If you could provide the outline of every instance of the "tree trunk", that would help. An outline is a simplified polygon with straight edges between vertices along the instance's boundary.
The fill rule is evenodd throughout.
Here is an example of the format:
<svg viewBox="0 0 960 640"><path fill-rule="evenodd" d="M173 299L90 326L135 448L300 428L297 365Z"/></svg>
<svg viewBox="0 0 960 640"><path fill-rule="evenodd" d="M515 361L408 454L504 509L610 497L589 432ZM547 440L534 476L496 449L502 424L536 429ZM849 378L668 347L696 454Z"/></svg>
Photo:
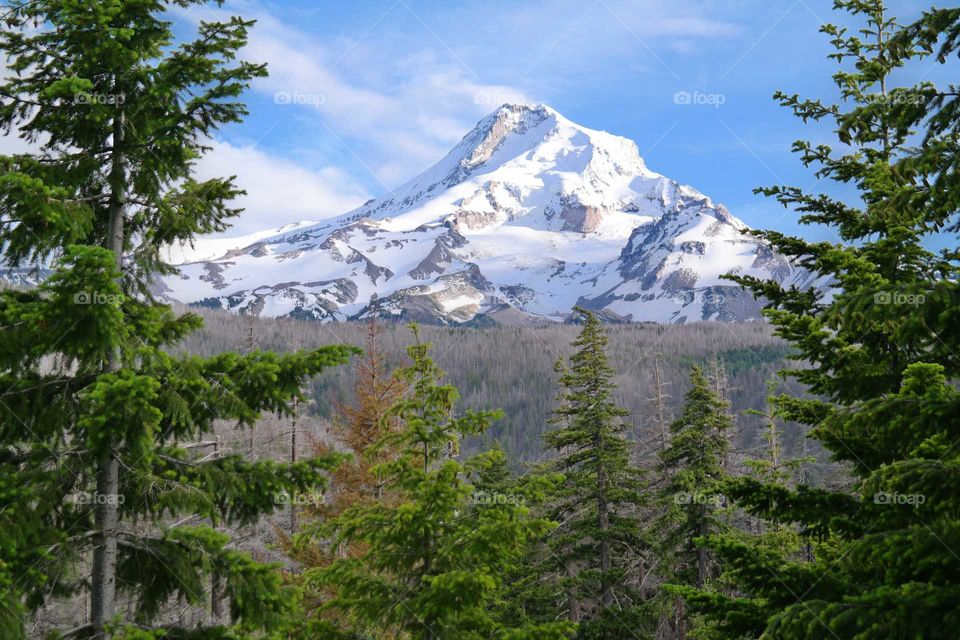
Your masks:
<svg viewBox="0 0 960 640"><path fill-rule="evenodd" d="M221 581L221 577L218 570L214 570L211 579L211 613L215 624L219 624L223 619L223 598Z"/></svg>
<svg viewBox="0 0 960 640"><path fill-rule="evenodd" d="M606 494L606 481L605 470L601 464L597 470L598 482L598 496L597 500L598 512L598 524L601 536L600 547L601 593L601 603L604 608L610 607L613 603L613 586L610 581L608 572L611 568L611 559L610 544L608 536L609 524L609 507ZM598 450L601 445L598 441Z"/></svg>
<svg viewBox="0 0 960 640"><path fill-rule="evenodd" d="M697 547L697 571L696 588L703 588L707 577L708 565L708 559L706 550L702 545ZM700 522L698 528L698 537L704 537L708 535L708 529L706 521L706 517L707 509L705 505L700 505Z"/></svg>
<svg viewBox="0 0 960 640"><path fill-rule="evenodd" d="M660 451L665 450L668 442L668 429L665 416L660 367L659 354L655 356L654 370L656 401L656 409L660 441Z"/></svg>
<svg viewBox="0 0 960 640"><path fill-rule="evenodd" d="M649 589L647 582L650 572L647 564L646 557L641 557L638 569L639 592L639 596L642 601L647 601L649 594Z"/></svg>
<svg viewBox="0 0 960 640"><path fill-rule="evenodd" d="M119 485L119 461L112 450L108 450L99 458L96 479L96 492L95 525L97 532L94 538L95 544L93 558L91 596L91 621L98 633L102 633L104 624L110 621L115 611L118 511L116 501Z"/></svg>
<svg viewBox="0 0 960 640"><path fill-rule="evenodd" d="M678 640L686 640L687 636L687 626L685 608L683 599L678 597L675 604L675 627Z"/></svg>
<svg viewBox="0 0 960 640"><path fill-rule="evenodd" d="M607 505L605 498L601 498L599 502L601 509L599 516L599 528L603 537L600 543L600 567L602 575L602 586L601 601L604 608L610 607L613 603L613 585L610 583L609 572L611 568L611 560L610 543L607 537L607 533L609 529L609 515Z"/></svg>
<svg viewBox="0 0 960 640"><path fill-rule="evenodd" d="M99 456L96 476L95 525L94 548L91 579L91 611L90 618L96 634L102 634L104 626L114 617L116 602L116 570L118 554L119 493L119 460L117 456L116 443L108 442L106 450ZM125 121L122 109L123 101L118 101L118 109L113 125L111 170L109 178L110 190L109 220L107 248L114 252L117 269L121 268L124 245L124 219L127 178L124 165L123 145ZM108 359L104 369L108 371L117 371L120 367L120 353L116 350Z"/></svg>
<svg viewBox="0 0 960 640"><path fill-rule="evenodd" d="M572 581L576 576L574 564L572 560L568 560L565 564L567 578L571 580L571 584L567 588L568 619L572 623L579 623L581 615L578 588Z"/></svg>
<svg viewBox="0 0 960 640"><path fill-rule="evenodd" d="M291 464L296 463L297 459L297 433L299 413L299 402L295 399L294 404L291 434L291 447L290 458ZM290 511L290 536L295 535L297 527L297 520L296 501L291 500Z"/></svg>

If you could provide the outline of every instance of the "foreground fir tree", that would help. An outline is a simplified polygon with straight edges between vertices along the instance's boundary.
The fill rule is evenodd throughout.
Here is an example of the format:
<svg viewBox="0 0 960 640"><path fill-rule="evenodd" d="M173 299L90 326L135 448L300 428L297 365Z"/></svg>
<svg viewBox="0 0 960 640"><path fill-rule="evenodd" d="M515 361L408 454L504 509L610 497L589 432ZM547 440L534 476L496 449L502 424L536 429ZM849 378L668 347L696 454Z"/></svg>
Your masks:
<svg viewBox="0 0 960 640"><path fill-rule="evenodd" d="M385 490L398 497L394 502L375 501L350 507L328 524L332 545L363 546L365 553L338 559L326 567L308 569L305 579L315 588L332 590L334 594L325 606L338 614L338 624L320 624L312 631L320 637L343 638L363 637L438 640L565 638L570 625L558 624L519 628L501 625L492 607L503 586L503 575L516 564L529 539L543 536L551 527L548 521L530 517L523 500L490 500L486 493L478 506L478 496L467 476L495 477L499 457L496 450L461 463L458 459L461 439L483 433L497 414L492 412L469 412L456 417L457 389L439 382L442 373L428 356L429 345L421 344L414 328L417 343L407 350L413 362L401 375L412 391L388 412L386 420L398 419L401 427L395 432L388 430L376 447L391 447L399 456L372 470L386 481ZM531 492L542 492L542 487L530 486Z"/></svg>
<svg viewBox="0 0 960 640"><path fill-rule="evenodd" d="M776 408L779 416L812 427L812 436L853 472L855 491L843 492L743 478L726 489L743 506L772 522L795 523L811 546L811 556L798 558L727 536L710 541L741 595L732 598L690 589L686 596L730 637L881 639L955 637L960 624L960 429L960 358L957 218L960 189L958 151L960 116L957 87L939 90L929 83L894 89L890 76L910 61L936 52L941 63L956 55L960 32L960 9L932 10L914 25L903 27L887 14L883 1L843 0L835 4L866 24L855 34L830 24L823 28L838 49L834 57L846 67L835 75L844 103L832 106L781 94L779 98L801 118L834 123L841 147L795 143L805 163L818 166L817 176L851 185L859 194L854 204L784 186L763 190L802 212L801 223L829 225L842 241L814 243L772 232L758 234L835 286L832 297L739 276L736 280L767 301L767 317L809 366L785 372L808 386L815 398L777 397ZM939 252L930 249L934 233L950 248Z"/></svg>
<svg viewBox="0 0 960 640"><path fill-rule="evenodd" d="M274 510L278 493L317 490L333 460L311 459L290 465L246 461L236 456L209 457L198 444L219 419L250 426L263 411L285 413L307 377L345 361L353 349L333 346L286 356L256 351L243 356L229 353L206 359L168 355L178 340L201 325L196 315L179 316L144 295L152 277L172 270L160 260L162 247L224 228L236 211L228 203L239 191L226 179L196 182L191 171L206 138L221 125L241 119L246 109L236 98L265 68L233 60L252 23L235 18L223 23L201 23L195 40L175 43L167 10L187 10L199 0L78 2L37 0L6 3L0 45L13 71L0 88L0 123L36 144L37 154L0 157L0 234L4 266L16 270L36 266L49 274L37 290L0 292L0 530L0 583L7 583L0 621L3 638L23 638L25 616L49 600L89 593L89 623L63 632L71 637L104 637L114 628L152 638L158 612L172 599L202 607L213 575L228 600L234 629L159 629L156 637L218 636L281 628L298 599L284 588L275 570L230 547L227 536L202 523L248 523ZM133 598L133 619L121 619L118 598Z"/></svg>
<svg viewBox="0 0 960 640"><path fill-rule="evenodd" d="M583 320L582 330L573 344L576 351L570 358L569 367L559 362L560 403L551 422L557 427L544 435L545 444L558 456L549 468L566 476L549 513L561 526L549 537L551 567L565 593L565 606L569 620L580 623L579 638L617 638L640 633L639 585L645 570L644 545L640 532L637 509L644 502L640 470L631 465L625 426L621 419L628 413L614 402L614 373L605 351L607 340L600 322L591 312L577 308Z"/></svg>
<svg viewBox="0 0 960 640"><path fill-rule="evenodd" d="M556 581L545 578L554 570L556 560L542 538L531 538L521 553L518 563L505 574L504 587L493 607L494 613L504 626L517 626L533 628L567 619L564 612L558 605ZM486 464L474 473L471 481L475 489L475 508L480 509L505 501L519 501L538 517L546 517L549 510L550 492L543 492L541 487L557 487L563 479L562 474L551 473L538 466L533 471L519 475L512 472L509 459L496 441L488 453Z"/></svg>
<svg viewBox="0 0 960 640"><path fill-rule="evenodd" d="M691 386L679 415L670 426L668 443L660 453L659 473L665 478L658 492L661 515L655 522L649 536L655 540L661 568L658 573L670 583L704 588L717 574L716 562L702 543L702 538L729 530L729 523L725 513L725 502L721 485L726 476L725 463L729 448L728 434L732 429L732 422L727 412L728 404L718 396L699 367L693 367L690 378ZM672 637L686 638L690 627L682 602L676 601L667 591L670 613L666 617Z"/></svg>
<svg viewBox="0 0 960 640"><path fill-rule="evenodd" d="M556 581L547 578L555 570L556 560L542 538L531 538L521 553L518 563L505 574L504 587L494 607L495 614L504 625L533 626L565 620L567 616L559 606ZM481 509L500 500L520 500L537 517L548 517L551 491L541 492L538 487L559 487L564 475L550 472L538 464L533 470L523 474L514 474L507 455L495 440L487 454L487 463L472 475L471 480L475 490L475 509Z"/></svg>

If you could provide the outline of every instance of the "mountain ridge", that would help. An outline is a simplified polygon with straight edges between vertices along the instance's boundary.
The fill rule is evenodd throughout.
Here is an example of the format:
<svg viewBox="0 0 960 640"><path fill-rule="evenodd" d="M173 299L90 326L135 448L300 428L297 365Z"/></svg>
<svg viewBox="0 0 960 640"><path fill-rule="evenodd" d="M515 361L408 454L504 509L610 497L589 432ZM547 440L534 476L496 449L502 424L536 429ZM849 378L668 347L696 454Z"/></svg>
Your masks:
<svg viewBox="0 0 960 640"><path fill-rule="evenodd" d="M457 323L470 321L480 315L511 322L564 320L575 303L629 321L684 322L699 320L746 320L758 318L760 305L734 285L719 278L725 273L747 273L788 283L810 284L810 277L757 239L742 233L748 227L701 192L649 170L632 140L577 125L546 105L504 105L478 122L439 162L392 191L342 215L316 223L300 223L246 237L251 241L211 259L216 250L203 244L179 255L180 275L165 279L157 291L177 301L260 315L305 317L323 321L386 315Z"/></svg>

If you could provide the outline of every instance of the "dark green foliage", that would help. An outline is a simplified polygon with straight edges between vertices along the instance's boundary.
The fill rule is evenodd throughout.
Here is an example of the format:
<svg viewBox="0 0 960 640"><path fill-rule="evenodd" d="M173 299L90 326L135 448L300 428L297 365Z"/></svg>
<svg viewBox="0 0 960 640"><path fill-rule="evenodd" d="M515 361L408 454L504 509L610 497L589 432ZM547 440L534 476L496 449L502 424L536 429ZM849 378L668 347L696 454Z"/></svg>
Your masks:
<svg viewBox="0 0 960 640"><path fill-rule="evenodd" d="M408 351L413 363L400 374L413 390L390 410L385 419L399 421L400 429L386 432L380 444L398 453L398 457L375 468L386 482L384 490L398 499L352 506L328 524L332 546L364 547L367 551L306 572L307 583L321 590L335 588L335 593L324 607L338 613L342 623L326 632L325 637L404 637L414 639L563 638L570 627L561 623L525 629L516 624L502 625L491 609L503 585L504 574L517 563L528 542L545 534L552 526L547 520L529 517L525 494L497 498L484 491L481 495L467 477L475 474L489 490L505 481L502 454L494 450L462 462L457 459L462 437L481 434L498 414L494 412L470 412L455 416L456 388L439 383L442 373L428 356L429 346L418 341ZM544 491L543 481L527 486L533 496Z"/></svg>
<svg viewBox="0 0 960 640"><path fill-rule="evenodd" d="M725 511L725 499L722 493L732 422L726 411L728 405L710 387L710 383L698 367L691 370L691 386L680 414L670 425L668 443L659 453L660 463L658 469L663 478L659 486L658 499L660 514L648 535L656 540L657 555L660 562L659 574L672 584L708 588L718 573L716 560L702 542L705 537L730 531L730 523ZM684 637L690 621L686 619L681 603L677 602L672 589L663 594L665 616L678 637Z"/></svg>
<svg viewBox="0 0 960 640"><path fill-rule="evenodd" d="M164 12L202 3L198 0L70 1L6 2L0 45L13 72L0 87L0 125L36 144L38 153L0 158L0 235L4 267L20 268L39 263L52 273L35 291L0 291L0 583L0 636L23 638L25 616L49 600L90 591L90 624L75 630L76 635L154 637L155 614L172 599L202 606L211 579L219 581L230 603L232 628L170 630L168 637L228 637L275 630L286 625L299 600L275 570L230 547L228 537L203 523L248 523L277 508L277 494L321 489L337 455L286 465L212 456L197 443L221 420L251 426L265 411L285 415L306 378L346 361L355 349L341 345L285 355L261 352L208 357L170 356L170 349L202 323L194 314L179 315L145 295L151 276L170 272L160 259L161 247L225 228L233 214L228 201L239 193L228 180L195 181L191 176L205 139L221 125L239 120L246 112L237 97L265 68L235 60L252 23L236 18L223 23L201 23L196 39L177 43ZM135 620L114 620L118 592L134 600Z"/></svg>
<svg viewBox="0 0 960 640"><path fill-rule="evenodd" d="M728 406L710 387L710 383L698 367L691 369L691 386L680 414L670 425L668 445L659 453L659 470L667 480L661 484L659 495L660 505L666 511L656 528L662 538L666 555L676 554L671 563L672 575L683 583L703 586L711 573L707 566L697 567L698 546L693 540L727 527L717 516L725 501L721 492L729 446L728 437L733 423L726 411Z"/></svg>
<svg viewBox="0 0 960 640"><path fill-rule="evenodd" d="M831 297L743 277L733 278L769 301L766 314L809 367L786 372L818 395L813 400L781 395L774 401L778 417L812 427L812 435L853 472L853 491L810 488L744 477L728 484L726 493L741 506L771 522L797 525L809 549L801 555L724 536L710 541L740 595L733 597L686 590L687 602L706 614L731 637L887 639L954 637L960 621L960 573L957 486L960 402L958 251L955 246L938 253L927 248L932 234L957 234L958 173L957 87L940 90L927 82L911 87L891 87L891 74L912 60L936 53L941 63L957 54L960 10L931 10L916 24L904 28L886 14L883 1L841 0L834 4L866 23L856 34L832 25L822 27L838 50L833 57L844 66L834 77L845 102L838 106L781 94L777 97L803 119L833 121L842 150L798 141L794 146L806 164L817 166L817 176L852 185L860 197L855 205L785 186L762 190L802 213L801 222L829 225L843 243L812 243L768 231L759 234L837 287Z"/></svg>
<svg viewBox="0 0 960 640"><path fill-rule="evenodd" d="M239 121L247 112L239 96L252 79L267 74L264 66L234 60L253 23L236 17L222 23L201 23L195 40L175 43L167 10L205 4L208 0L145 0L133 2L69 2L39 0L5 3L6 29L0 32L0 49L12 59L9 75L0 90L0 125L40 144L47 153L42 156L21 155L1 158L0 201L5 218L19 224L5 229L5 255L10 265L57 255L70 243L108 246L111 205L128 205L122 250L131 258L125 272L131 276L170 272L158 256L166 244L191 240L195 235L227 229L228 219L240 212L228 204L239 192L228 179L214 179L200 183L191 178L192 163L203 153L205 137L224 124ZM141 286L144 278L130 278L127 284Z"/></svg>
<svg viewBox="0 0 960 640"><path fill-rule="evenodd" d="M638 586L646 559L641 555L645 548L640 532L636 508L644 502L640 470L631 465L628 441L622 419L628 413L616 405L613 397L615 372L609 365L605 349L607 342L601 323L591 312L578 309L584 321L568 366L561 361L557 366L561 390L558 407L552 420L555 429L544 434L545 444L558 456L549 465L549 470L564 474L565 480L547 512L562 525L549 538L544 567L566 595L565 607L571 620L581 622L579 637L612 638L637 631L637 609L641 605Z"/></svg>
<svg viewBox="0 0 960 640"><path fill-rule="evenodd" d="M728 375L736 375L749 370L780 363L790 355L790 351L785 345L777 344L777 345L753 347L743 347L726 350L716 354L716 359ZM688 367L693 366L706 367L713 363L709 354L702 353L697 355L683 356L672 358L666 357L667 362L673 359Z"/></svg>

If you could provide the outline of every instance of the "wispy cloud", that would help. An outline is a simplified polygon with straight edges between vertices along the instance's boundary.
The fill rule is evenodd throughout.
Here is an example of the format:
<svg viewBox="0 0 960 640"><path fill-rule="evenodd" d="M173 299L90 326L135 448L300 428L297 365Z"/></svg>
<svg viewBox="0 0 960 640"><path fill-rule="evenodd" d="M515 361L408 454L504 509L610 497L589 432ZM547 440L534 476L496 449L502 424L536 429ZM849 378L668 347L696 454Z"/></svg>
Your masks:
<svg viewBox="0 0 960 640"><path fill-rule="evenodd" d="M317 220L337 215L362 204L370 195L358 181L341 169L330 166L316 170L308 169L294 161L269 154L249 145L240 146L217 140L212 145L212 151L204 156L197 165L197 176L202 179L235 175L237 184L248 192L234 203L245 210L244 215L235 221L227 235L240 235L301 220Z"/></svg>
<svg viewBox="0 0 960 640"><path fill-rule="evenodd" d="M504 102L553 102L557 94L574 90L569 81L588 65L608 63L611 56L626 56L632 60L650 59L652 47L665 52L695 52L702 41L737 35L738 25L713 17L693 0L604 0L584 14L584 4L570 0L548 0L498 7L499 2L454 4L439 12L423 10L415 0L395 0L369 13L369 20L350 30L320 36L316 29L322 11L304 13L301 5L271 5L255 0L236 0L222 8L195 8L179 16L188 23L238 13L258 20L243 55L248 60L268 63L270 76L255 83L254 90L260 97L257 127L246 127L244 144L218 144L203 166L227 169L249 192L244 228L270 218L271 224L336 215L364 196L384 193L440 159L480 118ZM286 219L271 200L266 175L275 176L295 198L285 198ZM292 159L313 158L313 169L298 167ZM307 177L310 187L298 190L293 182Z"/></svg>
<svg viewBox="0 0 960 640"><path fill-rule="evenodd" d="M510 85L478 82L476 74L445 52L442 44L433 43L428 47L412 47L394 34L370 33L365 39L323 41L285 23L262 8L253 12L258 21L243 55L250 60L267 62L271 76L256 83L254 89L307 119L304 125L316 127L312 133L319 136L325 127L357 159L382 191L394 186L440 158L481 117L505 101L531 101L531 97ZM389 29L392 12L403 18L407 7L399 2L383 18L383 29ZM275 115L279 118L289 115L278 108ZM194 19L204 18L203 12L195 12ZM216 12L221 16L230 9Z"/></svg>

